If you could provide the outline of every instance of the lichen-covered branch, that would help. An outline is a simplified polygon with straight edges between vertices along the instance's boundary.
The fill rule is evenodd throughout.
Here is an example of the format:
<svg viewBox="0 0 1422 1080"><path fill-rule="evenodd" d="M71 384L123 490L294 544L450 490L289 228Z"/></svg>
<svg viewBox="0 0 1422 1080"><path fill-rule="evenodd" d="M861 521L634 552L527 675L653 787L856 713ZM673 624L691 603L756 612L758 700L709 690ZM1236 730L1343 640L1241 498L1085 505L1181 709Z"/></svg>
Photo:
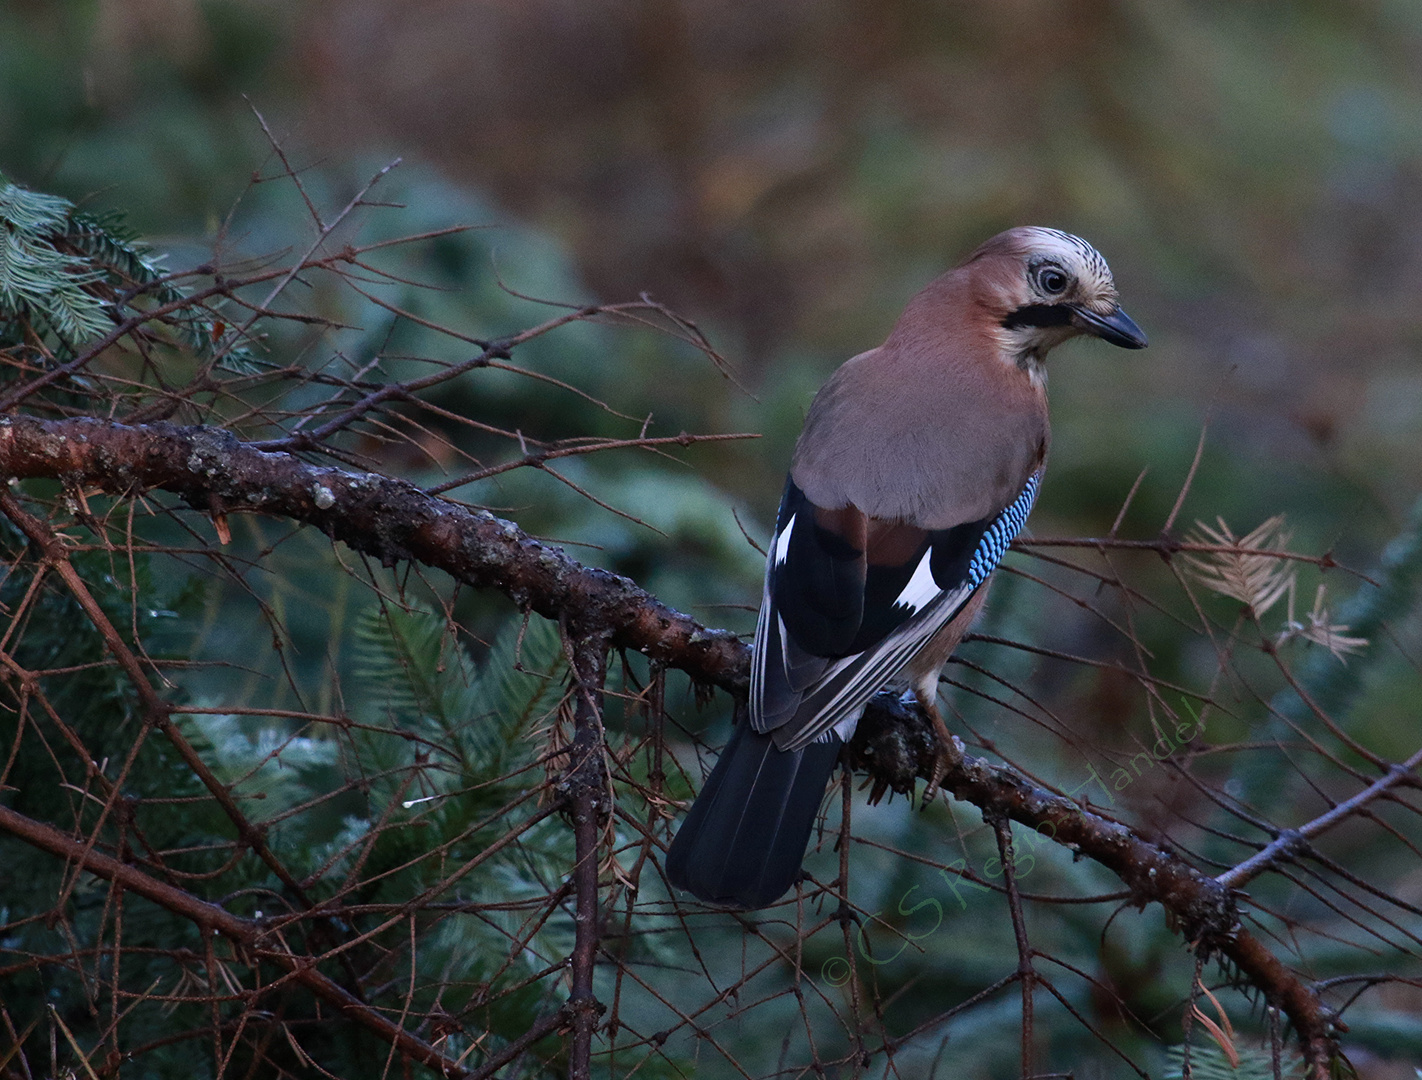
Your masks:
<svg viewBox="0 0 1422 1080"><path fill-rule="evenodd" d="M304 522L388 564L410 559L439 569L472 586L497 589L518 604L615 647L632 648L703 683L744 693L749 651L734 634L708 629L669 607L626 578L581 565L559 549L534 540L511 523L483 511L461 507L398 479L310 464L291 454L264 452L217 428L164 425L132 426L87 419L47 420L18 416L0 419L0 473L14 477L50 477L124 496L156 488L171 492L201 511L217 515L256 511ZM992 814L1046 830L1054 840L1111 869L1126 883L1139 906L1159 901L1188 942L1204 952L1224 955L1292 1019L1314 1076L1325 1076L1338 1026L1317 993L1241 926L1233 892L1167 849L1071 800L1042 790L1010 770L967 756L943 778L942 788ZM937 744L925 717L882 699L869 710L849 750L849 763L884 786L905 792L931 773ZM570 1004L582 1019L580 1050L591 1036L591 966L585 963ZM593 897L587 863L578 885L580 919ZM589 960L595 939L591 928L578 942ZM587 860L592 844L582 843L579 859ZM579 675L597 683L592 667Z"/></svg>
<svg viewBox="0 0 1422 1080"><path fill-rule="evenodd" d="M1138 907L1159 901L1182 935L1203 956L1224 955L1293 1022L1313 1077L1323 1080L1336 1053L1336 1032L1344 1029L1309 983L1287 967L1241 924L1233 891L1162 846L1064 796L1042 790L1012 770L967 754L941 780L941 789L982 809L986 815L1010 818L1110 869L1128 886ZM886 694L872 702L846 751L848 764L898 793L911 794L916 780L931 778L937 759L937 739L928 717Z"/></svg>
<svg viewBox="0 0 1422 1080"><path fill-rule="evenodd" d="M258 512L305 522L388 565L407 559L435 567L472 586L498 589L519 605L556 621L563 612L575 612L583 625L606 627L615 646L638 650L703 682L734 691L744 690L748 672L747 650L734 633L706 628L668 606L625 577L577 563L558 548L536 541L507 520L427 494L408 482L374 474L312 465L291 454L263 452L219 428L165 424L133 426L87 419L52 420L0 416L0 473L10 477L51 477L99 487L116 496L158 488L176 494L197 509L214 514Z"/></svg>

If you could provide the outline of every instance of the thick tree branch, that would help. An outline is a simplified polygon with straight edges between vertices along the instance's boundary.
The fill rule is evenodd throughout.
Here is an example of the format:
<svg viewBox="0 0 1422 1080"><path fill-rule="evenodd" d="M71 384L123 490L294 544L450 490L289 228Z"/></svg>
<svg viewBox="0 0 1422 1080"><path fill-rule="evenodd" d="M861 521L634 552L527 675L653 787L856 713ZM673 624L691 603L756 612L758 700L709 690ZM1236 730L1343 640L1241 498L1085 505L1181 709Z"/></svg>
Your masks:
<svg viewBox="0 0 1422 1080"><path fill-rule="evenodd" d="M90 420L49 421L19 416L0 419L0 473L20 477L53 477L123 495L157 487L175 494L202 511L255 511L304 521L388 564L409 559L439 568L469 585L499 589L520 605L553 619L575 618L581 633L600 632L612 646L633 648L698 680L743 694L747 682L748 650L733 633L706 629L623 577L582 565L487 512L462 508L403 481L308 464L291 455L263 452L220 429L159 424L137 427ZM1335 1050L1335 1032L1342 1029L1314 990L1270 953L1240 922L1232 891L1164 848L1064 797L1037 788L1012 771L969 756L943 778L942 788L994 815L1012 817L1111 869L1126 883L1139 906L1158 900L1187 940L1206 953L1224 954L1293 1021L1314 1076L1323 1077ZM849 750L849 763L895 791L911 791L915 779L930 776L937 746L926 717L881 698L869 709Z"/></svg>
<svg viewBox="0 0 1422 1080"><path fill-rule="evenodd" d="M940 788L980 808L986 816L1009 817L1110 869L1130 888L1134 902L1142 908L1152 901L1161 903L1173 923L1201 956L1224 955L1294 1023L1312 1078L1324 1080L1337 1051L1336 1033L1346 1030L1311 985L1286 966L1241 925L1234 892L1219 881L1200 872L1171 851L1067 798L1040 789L1012 770L966 754L960 764L949 769ZM931 779L937 759L937 739L928 717L886 694L872 702L846 751L848 764L900 793L912 794L916 779Z"/></svg>
<svg viewBox="0 0 1422 1080"><path fill-rule="evenodd" d="M311 465L290 454L262 452L222 429L161 424L134 426L85 419L51 420L0 416L0 475L57 478L123 495L154 488L172 492L203 512L261 512L307 523L389 565L409 559L433 566L472 586L500 590L520 605L556 621L563 612L576 612L583 625L607 628L614 646L636 649L703 682L743 693L748 673L747 650L734 633L708 629L666 605L626 578L577 563L560 549L536 541L508 521L427 494L408 482L372 474Z"/></svg>

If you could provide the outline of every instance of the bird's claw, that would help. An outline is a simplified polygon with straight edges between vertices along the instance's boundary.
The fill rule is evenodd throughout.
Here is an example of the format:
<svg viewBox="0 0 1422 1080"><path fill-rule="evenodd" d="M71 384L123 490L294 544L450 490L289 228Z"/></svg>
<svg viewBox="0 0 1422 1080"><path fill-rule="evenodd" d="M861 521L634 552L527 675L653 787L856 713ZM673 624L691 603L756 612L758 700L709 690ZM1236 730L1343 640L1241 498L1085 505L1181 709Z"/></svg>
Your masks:
<svg viewBox="0 0 1422 1080"><path fill-rule="evenodd" d="M953 737L950 744L939 746L927 787L925 788L920 809L926 809L938 796L941 782L948 771L961 763L963 754L962 743Z"/></svg>
<svg viewBox="0 0 1422 1080"><path fill-rule="evenodd" d="M936 706L930 709L926 709L933 723L937 737L938 745L933 767L920 807L925 808L936 799L943 778L949 770L956 767L962 762L964 750L962 742L949 732Z"/></svg>

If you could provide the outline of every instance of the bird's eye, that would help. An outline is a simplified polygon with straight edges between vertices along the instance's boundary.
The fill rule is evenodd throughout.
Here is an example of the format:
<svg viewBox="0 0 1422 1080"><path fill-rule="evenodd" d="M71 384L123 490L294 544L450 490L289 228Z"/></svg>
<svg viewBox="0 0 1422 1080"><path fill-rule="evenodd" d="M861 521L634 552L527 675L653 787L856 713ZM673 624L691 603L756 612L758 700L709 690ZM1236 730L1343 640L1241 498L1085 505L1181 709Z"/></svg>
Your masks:
<svg viewBox="0 0 1422 1080"><path fill-rule="evenodd" d="M1067 287L1069 280L1065 272L1054 266L1048 265L1039 269L1036 275L1037 284L1045 294L1057 294L1063 292Z"/></svg>

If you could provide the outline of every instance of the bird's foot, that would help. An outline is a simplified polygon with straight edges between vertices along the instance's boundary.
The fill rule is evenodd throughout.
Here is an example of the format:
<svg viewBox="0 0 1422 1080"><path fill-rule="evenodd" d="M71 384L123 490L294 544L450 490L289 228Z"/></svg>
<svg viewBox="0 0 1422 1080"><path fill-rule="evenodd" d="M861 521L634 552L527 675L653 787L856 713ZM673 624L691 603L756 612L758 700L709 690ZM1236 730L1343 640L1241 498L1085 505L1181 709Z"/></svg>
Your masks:
<svg viewBox="0 0 1422 1080"><path fill-rule="evenodd" d="M950 736L951 742L947 745L939 745L930 779L922 797L921 809L925 808L937 798L942 780L949 770L962 763L963 751L960 741Z"/></svg>
<svg viewBox="0 0 1422 1080"><path fill-rule="evenodd" d="M937 707L936 702L925 702L920 698L919 702L932 721L939 744L930 778L922 799L921 808L925 808L936 799L942 779L950 769L962 763L964 750L960 740L949 732Z"/></svg>

